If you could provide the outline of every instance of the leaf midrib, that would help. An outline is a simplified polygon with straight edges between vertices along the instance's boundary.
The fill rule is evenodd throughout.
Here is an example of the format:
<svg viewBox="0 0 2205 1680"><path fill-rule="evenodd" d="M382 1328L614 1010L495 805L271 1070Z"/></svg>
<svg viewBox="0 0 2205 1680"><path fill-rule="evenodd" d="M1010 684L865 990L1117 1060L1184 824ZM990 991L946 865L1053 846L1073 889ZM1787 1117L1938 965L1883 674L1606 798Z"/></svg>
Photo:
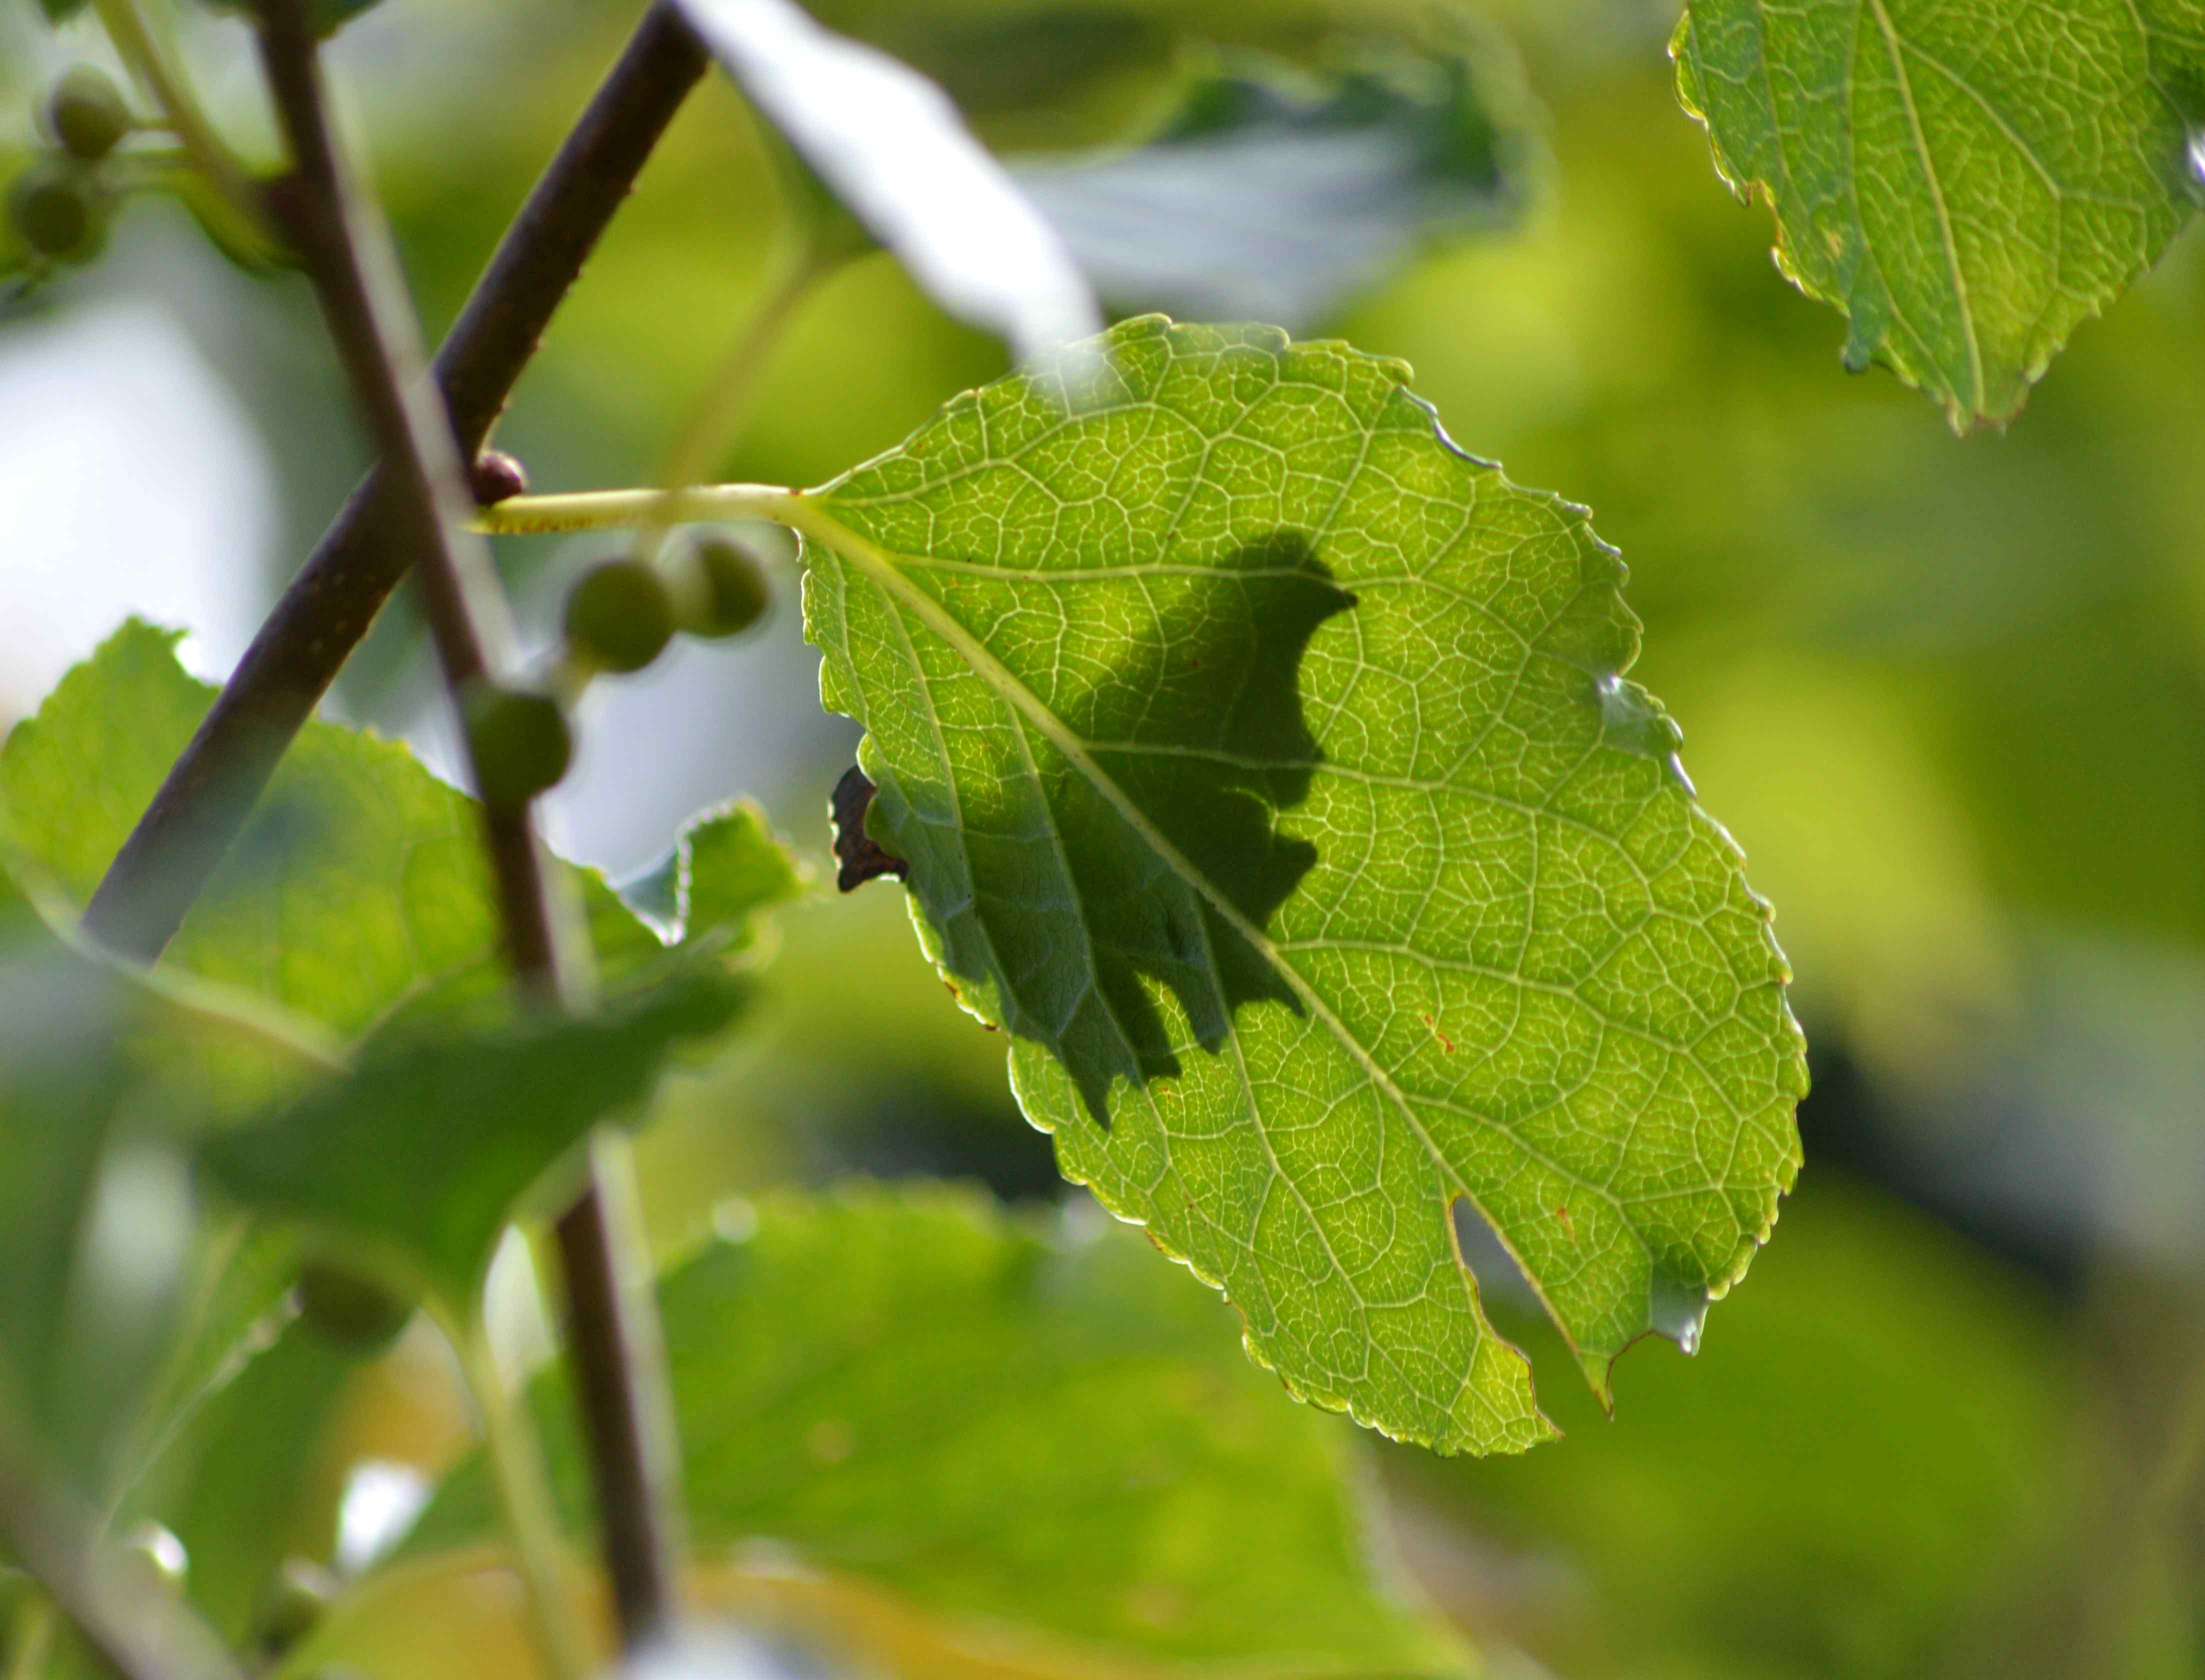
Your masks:
<svg viewBox="0 0 2205 1680"><path fill-rule="evenodd" d="M1955 232L1936 163L1931 155L1904 57L1905 45L1881 0L1866 0L1882 36L1940 229L1968 357L1975 412L1983 413L1987 397L1982 358L1966 280L1963 271Z"/></svg>

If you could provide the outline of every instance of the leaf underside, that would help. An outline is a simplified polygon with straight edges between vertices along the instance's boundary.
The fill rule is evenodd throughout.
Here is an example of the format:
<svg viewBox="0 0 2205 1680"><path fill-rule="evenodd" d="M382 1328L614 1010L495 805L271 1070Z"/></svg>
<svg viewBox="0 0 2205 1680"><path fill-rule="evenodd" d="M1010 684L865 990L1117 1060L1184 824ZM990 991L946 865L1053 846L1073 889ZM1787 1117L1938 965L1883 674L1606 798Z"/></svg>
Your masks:
<svg viewBox="0 0 2205 1680"><path fill-rule="evenodd" d="M1681 103L1707 129L1719 171L1742 196L1760 196L1774 209L1779 267L1800 288L1851 318L1845 362L1856 372L1879 359L1945 407L1956 430L2010 419L2077 325L2098 313L2165 252L2201 195L2190 138L2205 102L2205 3L2194 0L1822 0L1779 9L1756 0L1692 0L1672 43Z"/></svg>
<svg viewBox="0 0 2205 1680"><path fill-rule="evenodd" d="M1691 1340L1705 1303L1741 1274L1795 1171L1803 1046L1782 998L1786 972L1732 841L1692 802L1666 715L1621 674L1637 651L1619 563L1574 506L1521 488L1451 446L1396 363L1257 328L1186 328L1148 317L1105 336L1110 370L1071 413L1049 376L1017 376L958 399L901 447L804 499L807 632L824 652L824 700L867 726L859 759L878 786L868 830L909 868L920 939L973 1013L1010 1031L1013 1085L1033 1123L1055 1133L1061 1169L1229 1295L1252 1353L1303 1397L1442 1451L1520 1449L1548 1435L1523 1356L1491 1330L1453 1242L1452 1204L1470 1198L1523 1265L1602 1393L1613 1356L1649 1328Z"/></svg>

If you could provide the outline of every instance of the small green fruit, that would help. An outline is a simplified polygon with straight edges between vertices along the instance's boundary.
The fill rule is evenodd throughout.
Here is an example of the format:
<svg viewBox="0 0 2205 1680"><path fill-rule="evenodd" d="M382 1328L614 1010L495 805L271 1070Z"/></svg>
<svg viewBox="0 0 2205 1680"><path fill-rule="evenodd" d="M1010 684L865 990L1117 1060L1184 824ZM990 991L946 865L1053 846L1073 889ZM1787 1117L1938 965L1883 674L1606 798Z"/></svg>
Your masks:
<svg viewBox="0 0 2205 1680"><path fill-rule="evenodd" d="M48 156L33 162L17 176L9 195L9 215L21 240L33 252L61 260L80 260L97 247L103 217L91 184L80 166L65 157Z"/></svg>
<svg viewBox="0 0 2205 1680"><path fill-rule="evenodd" d="M393 1340L412 1316L413 1306L376 1279L348 1265L324 1257L310 1257L302 1263L296 1287L301 1320L333 1344L362 1354L378 1352Z"/></svg>
<svg viewBox="0 0 2205 1680"><path fill-rule="evenodd" d="M76 65L64 74L51 90L45 109L47 128L64 150L81 161L96 162L106 157L136 127L123 97L110 77L92 65Z"/></svg>
<svg viewBox="0 0 2205 1680"><path fill-rule="evenodd" d="M771 596L764 566L751 549L724 537L707 537L693 541L685 551L681 583L683 627L693 635L708 639L733 636L758 624L770 606Z"/></svg>
<svg viewBox="0 0 2205 1680"><path fill-rule="evenodd" d="M655 567L639 560L626 559L603 562L584 575L567 597L563 630L570 648L603 669L624 674L645 668L663 651L675 629L675 603L666 583Z"/></svg>
<svg viewBox="0 0 2205 1680"><path fill-rule="evenodd" d="M340 1588L330 1572L307 1558L288 1557L274 1575L264 1582L254 1606L252 1638L260 1654L271 1659L282 1657L314 1630L324 1617Z"/></svg>
<svg viewBox="0 0 2205 1680"><path fill-rule="evenodd" d="M517 809L557 784L570 765L574 742L567 718L555 698L538 692L481 681L471 686L463 701L463 712L471 757L484 803L500 810Z"/></svg>

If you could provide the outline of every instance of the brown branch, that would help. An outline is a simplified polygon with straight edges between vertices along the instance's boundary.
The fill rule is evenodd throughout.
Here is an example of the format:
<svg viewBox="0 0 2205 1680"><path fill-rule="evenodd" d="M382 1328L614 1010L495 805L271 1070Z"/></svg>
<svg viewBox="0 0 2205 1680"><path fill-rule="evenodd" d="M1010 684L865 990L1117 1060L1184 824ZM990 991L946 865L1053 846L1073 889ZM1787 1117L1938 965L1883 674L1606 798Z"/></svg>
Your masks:
<svg viewBox="0 0 2205 1680"><path fill-rule="evenodd" d="M481 541L466 531L462 464L420 361L415 329L386 227L352 187L330 133L316 46L301 0L260 0L259 39L264 68L296 171L282 196L335 342L377 439L388 490L389 533L418 555L431 629L455 706L467 682L496 672L508 656L505 604ZM666 1410L649 1288L623 1273L627 1248L601 1178L558 1226L569 1299L570 1351L578 1371L623 1641L632 1649L670 1629L679 1604L672 1431L656 1426ZM584 947L565 937L562 912L526 810L485 806L485 826L513 968L522 986L553 1005L571 1001L587 980L577 964Z"/></svg>
<svg viewBox="0 0 2205 1680"><path fill-rule="evenodd" d="M415 557L394 528L394 500L380 471L362 482L283 596L106 874L85 915L84 931L112 950L146 962L158 957L246 821L277 763ZM461 454L470 459L480 450L556 309L707 61L702 48L669 0L657 0L509 227L434 363Z"/></svg>

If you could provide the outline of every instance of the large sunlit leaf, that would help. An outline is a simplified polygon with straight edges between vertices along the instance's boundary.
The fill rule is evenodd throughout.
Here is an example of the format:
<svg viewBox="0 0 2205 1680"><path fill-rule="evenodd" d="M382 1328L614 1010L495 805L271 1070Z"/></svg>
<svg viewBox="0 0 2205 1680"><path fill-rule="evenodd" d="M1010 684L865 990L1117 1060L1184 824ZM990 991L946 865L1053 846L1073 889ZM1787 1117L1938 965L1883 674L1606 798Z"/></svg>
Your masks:
<svg viewBox="0 0 2205 1680"><path fill-rule="evenodd" d="M251 820L169 947L161 969L181 969L267 997L350 1038L403 1006L417 1015L449 999L492 993L501 985L496 916L474 802L431 775L402 744L316 721L301 731ZM132 620L67 675L33 717L17 725L0 754L0 816L10 844L38 864L71 899L86 899L212 701L214 690L184 673L174 653L176 634ZM801 881L751 805L734 805L710 821L709 843L689 866L689 896L713 907L696 925L722 949L743 944L756 915L794 893ZM581 898L608 981L639 971L663 955L663 940L591 871L571 870L568 880Z"/></svg>
<svg viewBox="0 0 2205 1680"><path fill-rule="evenodd" d="M1250 55L1194 85L1173 117L1145 145L1114 154L1021 163L1014 173L1102 295L1118 306L1207 318L1258 318L1299 329L1316 323L1437 239L1501 227L1519 215L1527 190L1527 140L1513 125L1521 113L1497 110L1465 56L1393 55L1316 77Z"/></svg>
<svg viewBox="0 0 2205 1680"><path fill-rule="evenodd" d="M1180 1281L1131 1234L1107 1226L1044 1235L970 1191L853 1190L828 1199L781 1196L721 1219L728 1233L667 1276L660 1297L684 1447L686 1513L695 1553L773 1580L825 1577L885 1594L946 1650L990 1673L1302 1675L1459 1673L1464 1656L1370 1557L1352 1435L1335 1421L1293 1405L1233 1350L1229 1315ZM401 1557L414 1564L494 1535L496 1506L478 1460L449 1481ZM587 1472L567 1408L544 1395L542 1415L562 1499L579 1533L587 1517ZM346 1660L341 1632L315 1659Z"/></svg>
<svg viewBox="0 0 2205 1680"><path fill-rule="evenodd" d="M680 0L681 9L729 74L825 187L945 310L1004 338L1020 358L1042 354L1092 331L1100 320L1089 288L1054 232L967 129L948 98L929 79L877 50L826 31L788 0Z"/></svg>
<svg viewBox="0 0 2205 1680"><path fill-rule="evenodd" d="M1706 1303L1742 1274L1798 1161L1792 1112L1806 1081L1781 959L1728 835L1699 810L1675 758L1676 727L1623 674L1637 650L1620 562L1575 508L1453 448L1396 363L1261 329L1177 328L1149 318L1108 335L1115 373L1069 419L1061 393L1020 376L960 397L900 448L796 504L810 561L805 604L829 705L865 722L873 837L906 860L924 942L971 1010L1011 1033L1012 1081L1030 1118L1055 1134L1061 1168L1226 1291L1246 1320L1249 1349L1300 1395L1446 1451L1523 1448L1547 1434L1522 1356L1492 1332L1453 1244L1450 1206L1468 1197L1515 1252L1602 1393L1610 1360L1649 1329L1692 1340Z"/></svg>
<svg viewBox="0 0 2205 1680"><path fill-rule="evenodd" d="M2205 191L2195 135L2205 116L2205 3L2194 0L2002 0L1958 7L1936 0L1818 0L1779 8L1755 0L1692 0L1673 42L1681 101L1706 126L1719 170L1741 194L1762 197L1776 213L1779 266L1798 287L1851 318L1844 359L1856 371L1878 359L1944 405L1956 428L2010 419L2077 324L2100 312L2165 251Z"/></svg>

